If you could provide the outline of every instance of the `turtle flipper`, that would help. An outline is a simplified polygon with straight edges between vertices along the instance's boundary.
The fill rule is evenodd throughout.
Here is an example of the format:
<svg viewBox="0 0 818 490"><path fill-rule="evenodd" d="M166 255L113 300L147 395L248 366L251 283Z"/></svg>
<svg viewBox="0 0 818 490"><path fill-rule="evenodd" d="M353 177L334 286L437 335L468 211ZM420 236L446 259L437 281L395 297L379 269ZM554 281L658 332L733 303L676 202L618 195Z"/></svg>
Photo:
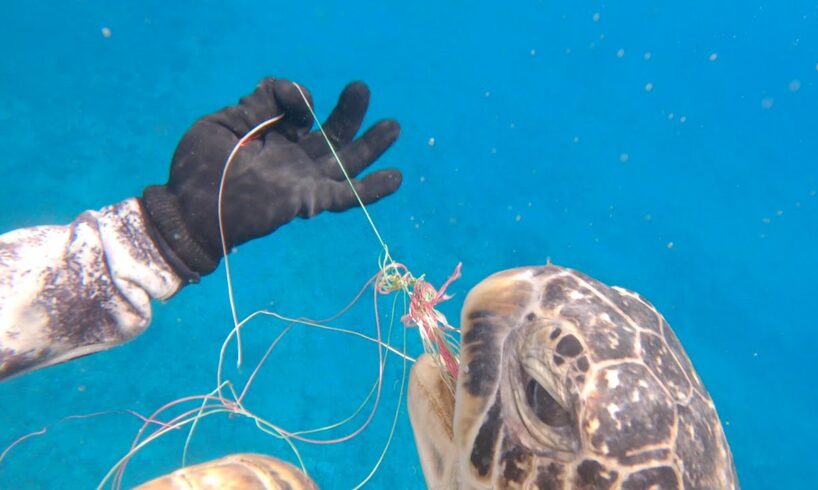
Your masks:
<svg viewBox="0 0 818 490"><path fill-rule="evenodd" d="M456 488L456 468L457 462L453 436L454 395L441 377L438 366L430 355L424 353L416 362L411 371L408 395L408 406L411 423L425 479L429 489L441 489Z"/></svg>

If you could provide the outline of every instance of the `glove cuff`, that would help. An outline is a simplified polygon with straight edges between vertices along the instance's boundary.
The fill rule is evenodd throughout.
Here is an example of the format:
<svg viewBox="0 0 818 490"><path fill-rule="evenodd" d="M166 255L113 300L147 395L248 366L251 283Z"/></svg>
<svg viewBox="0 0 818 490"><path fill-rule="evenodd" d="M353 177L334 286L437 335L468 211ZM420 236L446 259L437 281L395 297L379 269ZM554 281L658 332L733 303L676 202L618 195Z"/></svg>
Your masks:
<svg viewBox="0 0 818 490"><path fill-rule="evenodd" d="M180 276L188 282L198 282L200 276L213 272L218 265L220 257L214 257L197 241L185 222L179 202L174 195L169 192L165 186L150 186L144 189L141 201L144 209L148 230L161 253Z"/></svg>

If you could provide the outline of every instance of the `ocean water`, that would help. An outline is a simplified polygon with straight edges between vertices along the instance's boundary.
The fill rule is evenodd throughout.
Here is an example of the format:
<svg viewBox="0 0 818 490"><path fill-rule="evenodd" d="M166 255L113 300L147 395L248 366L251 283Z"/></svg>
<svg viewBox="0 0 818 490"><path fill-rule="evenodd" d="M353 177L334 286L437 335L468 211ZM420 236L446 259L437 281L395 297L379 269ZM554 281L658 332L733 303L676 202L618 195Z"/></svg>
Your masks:
<svg viewBox="0 0 818 490"><path fill-rule="evenodd" d="M675 329L717 404L744 489L809 488L818 426L815 418L818 270L818 5L815 1L637 2L367 2L155 1L131 2L6 0L0 37L1 232L25 226L68 223L78 214L140 194L145 185L164 182L175 144L194 119L232 103L267 75L290 78L310 87L319 113L326 116L346 81L364 79L373 90L367 124L389 116L402 122L402 137L376 166L401 168L405 182L398 194L370 209L395 258L440 284L461 260L464 276L451 287L456 297L442 308L454 320L467 290L493 271L551 261L637 291L653 302ZM232 326L223 268L155 309L151 329L128 345L0 384L0 448L44 427L47 431L16 446L0 464L0 489L94 488L129 447L142 422L125 410L147 414L177 398L211 391L220 347ZM292 316L327 317L344 305L377 269L378 244L360 211L292 223L268 237L243 246L231 257L240 315L265 307ZM297 326L278 345L248 394L247 407L291 431L326 425L349 415L364 400L377 376L377 352L371 342ZM324 488L350 488L365 477L378 460L398 409L394 438L369 488L423 488L423 482L401 391L402 362L389 357L379 410L364 433L343 445L298 445L311 476ZM192 439L188 460L196 463L238 451L257 451L296 461L287 444L259 432L248 420L217 415L203 420ZM124 483L131 486L179 467L187 431L177 431L147 446L129 464ZM247 328L243 341L248 364L232 377L243 379L284 325L262 319ZM336 324L374 335L371 296ZM410 354L421 351L414 331L408 331ZM104 413L79 420L67 416Z"/></svg>

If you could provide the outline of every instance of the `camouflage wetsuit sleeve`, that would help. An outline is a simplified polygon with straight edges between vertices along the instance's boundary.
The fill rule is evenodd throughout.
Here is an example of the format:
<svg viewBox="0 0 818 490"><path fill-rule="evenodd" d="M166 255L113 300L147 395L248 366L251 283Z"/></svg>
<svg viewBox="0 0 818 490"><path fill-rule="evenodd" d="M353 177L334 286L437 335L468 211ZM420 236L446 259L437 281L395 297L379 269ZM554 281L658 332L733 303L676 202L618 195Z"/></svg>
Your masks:
<svg viewBox="0 0 818 490"><path fill-rule="evenodd" d="M151 320L151 298L168 299L182 286L182 281L160 254L147 231L140 202L133 198L97 211L84 212L68 226L45 226L16 230L0 236L0 380L27 371L55 364L122 344L143 332Z"/></svg>

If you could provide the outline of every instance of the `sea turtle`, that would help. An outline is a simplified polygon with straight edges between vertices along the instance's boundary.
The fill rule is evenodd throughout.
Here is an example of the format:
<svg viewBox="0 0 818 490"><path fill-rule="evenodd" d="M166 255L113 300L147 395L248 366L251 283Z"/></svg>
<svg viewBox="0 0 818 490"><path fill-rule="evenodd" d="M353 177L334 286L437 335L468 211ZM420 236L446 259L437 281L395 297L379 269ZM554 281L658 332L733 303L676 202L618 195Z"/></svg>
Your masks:
<svg viewBox="0 0 818 490"><path fill-rule="evenodd" d="M461 369L454 394L442 380L437 363L427 354L420 357L412 370L408 398L409 413L426 482L431 489L500 489L517 488L597 490L739 489L732 456L713 403L673 331L652 305L635 292L605 285L577 271L551 265L519 268L493 274L470 291L462 310ZM244 457L225 464L225 458L177 471L176 485L160 486L154 482L171 482L168 476L145 485L140 490L225 488L310 489L315 486L294 467L265 456ZM207 486L206 481L234 482L226 472L250 467L256 486ZM283 476L289 487L274 479L264 480L266 470Z"/></svg>
<svg viewBox="0 0 818 490"><path fill-rule="evenodd" d="M713 403L673 331L653 306L638 294L618 287L609 287L577 271L550 265L542 267L525 267L493 274L470 291L461 313L461 370L454 395L443 383L430 356L421 357L412 370L408 401L415 438L427 483L430 488L490 489L523 488L556 489L738 489L732 456Z"/></svg>
<svg viewBox="0 0 818 490"><path fill-rule="evenodd" d="M238 453L204 463L183 468L142 485L133 490L317 490L315 483L298 469L290 464L269 456L249 453L244 454Z"/></svg>

